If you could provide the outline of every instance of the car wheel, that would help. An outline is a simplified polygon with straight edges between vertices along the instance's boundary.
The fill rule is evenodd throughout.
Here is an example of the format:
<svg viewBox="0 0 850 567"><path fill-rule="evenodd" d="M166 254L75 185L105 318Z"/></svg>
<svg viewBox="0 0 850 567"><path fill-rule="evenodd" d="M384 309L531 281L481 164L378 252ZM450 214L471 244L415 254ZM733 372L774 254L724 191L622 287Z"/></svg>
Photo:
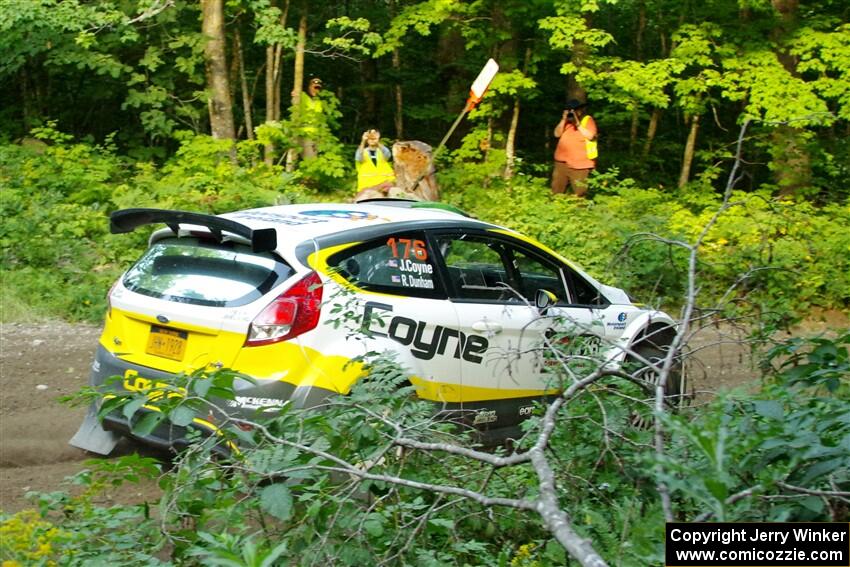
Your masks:
<svg viewBox="0 0 850 567"><path fill-rule="evenodd" d="M688 398L687 381L681 360L676 360L666 378L665 391L665 400L668 406L675 408L679 408L683 406ZM660 375L653 367L645 365L639 358L633 357L630 362L642 365L633 373L633 377L653 395L660 379ZM666 356L668 347L645 342L637 345L633 348L635 354L652 363L661 366Z"/></svg>

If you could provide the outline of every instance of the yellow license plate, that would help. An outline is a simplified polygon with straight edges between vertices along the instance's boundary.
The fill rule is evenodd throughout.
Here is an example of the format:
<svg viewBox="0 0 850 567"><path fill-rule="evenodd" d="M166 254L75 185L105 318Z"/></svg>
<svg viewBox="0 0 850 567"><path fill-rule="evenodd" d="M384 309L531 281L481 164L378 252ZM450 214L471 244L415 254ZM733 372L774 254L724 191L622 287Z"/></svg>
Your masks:
<svg viewBox="0 0 850 567"><path fill-rule="evenodd" d="M146 353L179 361L183 359L186 348L188 333L184 331L180 331L156 326L152 326L147 345Z"/></svg>

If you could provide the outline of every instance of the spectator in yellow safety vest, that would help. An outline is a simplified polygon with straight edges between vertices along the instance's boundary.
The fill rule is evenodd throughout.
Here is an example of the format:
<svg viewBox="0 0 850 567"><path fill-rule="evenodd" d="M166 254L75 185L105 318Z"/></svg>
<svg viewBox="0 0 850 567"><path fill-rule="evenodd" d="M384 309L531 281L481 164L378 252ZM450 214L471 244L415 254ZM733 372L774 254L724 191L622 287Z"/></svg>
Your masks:
<svg viewBox="0 0 850 567"><path fill-rule="evenodd" d="M393 183L395 179L394 169L390 163L391 153L387 147L380 143L380 132L374 128L363 133L361 142L355 153L355 160L358 177L357 184L357 191L386 183Z"/></svg>
<svg viewBox="0 0 850 567"><path fill-rule="evenodd" d="M316 158L318 153L316 141L314 138L318 131L317 125L321 120L321 115L323 111L322 101L318 96L323 87L322 79L313 76L309 81L306 91L301 93L301 119L303 123L302 130L305 136L301 141L302 145L302 157L306 159Z"/></svg>

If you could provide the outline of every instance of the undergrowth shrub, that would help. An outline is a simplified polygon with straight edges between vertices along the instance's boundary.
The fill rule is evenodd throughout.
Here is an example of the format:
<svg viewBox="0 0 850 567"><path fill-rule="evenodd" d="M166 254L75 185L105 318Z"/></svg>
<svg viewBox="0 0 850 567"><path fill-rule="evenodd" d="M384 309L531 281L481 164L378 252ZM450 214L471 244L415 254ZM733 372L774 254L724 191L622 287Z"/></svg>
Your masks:
<svg viewBox="0 0 850 567"><path fill-rule="evenodd" d="M702 519L721 521L848 521L850 510L837 492L850 490L850 406L846 403L850 392L850 329L835 338L796 338L781 342L768 351L762 362L764 373L763 388L756 394L725 393L691 419L671 415L667 424L672 431L671 448L663 462L663 476L690 518L703 513Z"/></svg>
<svg viewBox="0 0 850 567"><path fill-rule="evenodd" d="M5 515L0 509L0 560L4 567L54 566L113 565L167 565L158 558L165 540L159 533L156 517L151 514L151 502L143 501L135 505L102 506L106 491L131 490L141 481L151 481L160 474L160 465L152 458L130 455L111 460L92 460L87 462L89 468L65 480L76 489L42 493L27 493L36 507Z"/></svg>
<svg viewBox="0 0 850 567"><path fill-rule="evenodd" d="M534 498L539 490L537 476L528 463L498 468L439 451L395 450L391 442L397 426L418 441L469 444L473 441L445 423L432 419L434 407L413 397L404 372L390 360L379 357L369 362L370 373L346 396L333 399L318 412L284 408L256 415L253 429L222 422L222 431L241 447L231 459L212 458L213 437L190 447L159 480L165 493L156 510L147 505L104 507L95 503L106 488L159 474L151 460L131 457L105 462L73 479L86 489L74 498L63 492L34 495L39 511L0 516L0 531L9 536L2 557L20 560L35 553L71 565L102 561L187 564L320 564L561 565L566 554L532 512L470 501L459 494L443 494L383 480L357 481L353 475L337 470L341 459L378 475L480 491L493 498ZM662 479L671 490L675 519L683 521L847 521L849 510L838 495L850 489L850 410L847 406L850 330L835 339L794 339L777 344L763 359L764 387L760 392L728 391L710 403L662 418L667 432L664 455L655 453L652 431L628 425L638 394L631 383L610 376L571 400L559 416L546 455L555 474L559 502L580 535L589 538L611 565L638 566L663 562L664 520L655 483ZM180 424L195 415L208 415L201 394L215 391L214 404L234 397L232 372L180 376L166 387L189 397L159 395L146 401L160 407L164 419ZM512 448L523 451L533 442L538 419L526 422L530 436ZM136 412L139 392L110 402Z"/></svg>

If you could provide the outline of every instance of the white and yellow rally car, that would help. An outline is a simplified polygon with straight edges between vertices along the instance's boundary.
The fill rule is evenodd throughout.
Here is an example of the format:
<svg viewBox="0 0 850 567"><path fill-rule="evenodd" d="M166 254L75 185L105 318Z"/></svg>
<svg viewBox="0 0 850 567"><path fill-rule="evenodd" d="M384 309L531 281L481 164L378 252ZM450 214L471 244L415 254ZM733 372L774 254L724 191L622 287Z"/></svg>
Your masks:
<svg viewBox="0 0 850 567"><path fill-rule="evenodd" d="M218 216L157 209L127 209L112 214L111 232L123 233L148 224L166 224L152 234L146 253L116 282L109 295L109 308L92 369L91 384L100 387L117 375L113 388L145 392L181 373L226 368L254 377L254 382L237 380L231 411L246 418L288 402L300 407L313 407L332 395L346 394L362 374L362 366L349 361L368 352L391 352L408 371L419 397L468 417L468 423L497 436L514 434L537 400L556 393L541 352L547 337L581 336L583 348L612 365L619 365L636 352L647 359L658 359L675 334L675 322L666 314L636 306L622 290L601 284L549 248L522 234L469 217L444 205L400 200L377 200L363 203L291 205L247 210ZM70 443L86 450L108 455L121 435L134 436L130 421L118 411L99 421L94 407ZM164 448L178 448L186 443L186 431L166 422L140 440ZM188 427L212 435L218 426L210 419L197 419ZM356 314L342 325L329 324L343 312Z"/></svg>

